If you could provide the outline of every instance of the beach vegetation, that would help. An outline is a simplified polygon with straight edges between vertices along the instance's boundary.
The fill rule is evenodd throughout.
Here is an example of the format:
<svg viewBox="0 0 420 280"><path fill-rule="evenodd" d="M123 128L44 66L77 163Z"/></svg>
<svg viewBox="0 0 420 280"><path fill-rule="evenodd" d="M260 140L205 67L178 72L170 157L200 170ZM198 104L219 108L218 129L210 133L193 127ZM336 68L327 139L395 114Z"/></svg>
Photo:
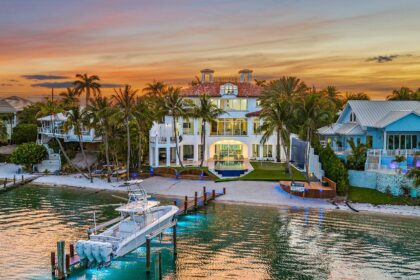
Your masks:
<svg viewBox="0 0 420 280"><path fill-rule="evenodd" d="M32 171L33 165L39 163L43 160L47 158L48 153L45 147L32 142L20 144L12 154L9 160L13 163L23 165L28 171Z"/></svg>
<svg viewBox="0 0 420 280"><path fill-rule="evenodd" d="M353 139L349 139L348 142L351 148L351 152L347 156L347 165L348 169L359 170L364 170L365 166L367 149L366 145L360 143L356 145Z"/></svg>

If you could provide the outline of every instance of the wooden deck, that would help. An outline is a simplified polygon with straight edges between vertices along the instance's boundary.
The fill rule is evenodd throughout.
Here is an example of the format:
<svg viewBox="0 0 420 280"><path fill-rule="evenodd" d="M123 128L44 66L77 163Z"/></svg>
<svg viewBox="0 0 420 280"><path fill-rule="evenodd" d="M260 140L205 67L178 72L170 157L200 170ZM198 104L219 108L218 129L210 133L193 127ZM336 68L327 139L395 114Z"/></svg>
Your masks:
<svg viewBox="0 0 420 280"><path fill-rule="evenodd" d="M300 188L294 188L291 186L292 182L290 181L280 181L280 185L283 190L290 194L305 198L324 198L322 199L334 198L336 195L336 183L327 178L323 177L324 185L320 182L311 182L309 183L305 181L295 181L295 183L299 183L304 185L304 191L298 189Z"/></svg>
<svg viewBox="0 0 420 280"><path fill-rule="evenodd" d="M214 200L218 197L224 195L226 192L224 188L222 192L217 192L214 190L210 191L212 192L206 192L208 191L204 188L203 187L203 192L201 196L198 196L198 192L195 192L195 196L191 198L192 197L185 196L183 200L182 199L174 200L174 205L178 206L179 210L176 215L181 215L185 214L189 211L194 211L199 209L200 208L205 206L209 201Z"/></svg>

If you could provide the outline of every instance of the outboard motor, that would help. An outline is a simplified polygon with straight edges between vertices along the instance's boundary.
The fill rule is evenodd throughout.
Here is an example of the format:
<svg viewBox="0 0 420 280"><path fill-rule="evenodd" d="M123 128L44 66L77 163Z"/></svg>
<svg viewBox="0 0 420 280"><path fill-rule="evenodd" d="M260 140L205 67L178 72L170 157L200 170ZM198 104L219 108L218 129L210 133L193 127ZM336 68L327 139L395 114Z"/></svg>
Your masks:
<svg viewBox="0 0 420 280"><path fill-rule="evenodd" d="M87 258L86 257L86 256L84 252L84 245L85 241L84 240L80 240L76 242L76 246L75 247L77 254L80 258L81 262L82 261Z"/></svg>
<svg viewBox="0 0 420 280"><path fill-rule="evenodd" d="M84 253L89 261L89 263L91 263L96 260L95 259L92 253L91 242L92 241L85 241L83 245L85 246L83 246L84 250Z"/></svg>
<svg viewBox="0 0 420 280"><path fill-rule="evenodd" d="M102 243L101 249L101 253L102 261L106 263L109 263L111 261L112 245L113 244L107 243Z"/></svg>

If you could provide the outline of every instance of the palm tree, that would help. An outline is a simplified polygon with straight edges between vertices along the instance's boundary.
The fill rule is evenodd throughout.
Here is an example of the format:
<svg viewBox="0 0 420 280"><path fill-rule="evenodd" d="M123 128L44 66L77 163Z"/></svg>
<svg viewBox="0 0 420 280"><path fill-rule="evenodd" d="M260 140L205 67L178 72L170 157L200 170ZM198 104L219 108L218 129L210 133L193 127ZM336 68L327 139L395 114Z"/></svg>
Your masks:
<svg viewBox="0 0 420 280"><path fill-rule="evenodd" d="M139 172L141 172L142 156L143 156L142 151L142 141L143 133L147 133L151 129L156 112L153 112L151 109L150 98L143 96L138 96L135 105L133 109L134 122L137 128L138 138L138 164Z"/></svg>
<svg viewBox="0 0 420 280"><path fill-rule="evenodd" d="M324 95L334 103L338 111L339 110L341 109L343 104L342 105L341 93L338 91L336 87L332 86L328 86L322 91Z"/></svg>
<svg viewBox="0 0 420 280"><path fill-rule="evenodd" d="M6 143L8 140L7 125L6 127L5 121L1 120L0 121L0 142L2 143Z"/></svg>
<svg viewBox="0 0 420 280"><path fill-rule="evenodd" d="M67 88L66 91L62 92L59 94L62 98L61 100L61 104L64 110L67 110L71 108L76 107L79 102L79 101L78 97L80 96L80 92L74 88Z"/></svg>
<svg viewBox="0 0 420 280"><path fill-rule="evenodd" d="M100 89L101 85L99 84L100 78L96 75L89 76L85 73L86 74L77 74L76 77L78 80L74 81L75 89L80 93L84 92L86 96L85 102L86 102L85 106L87 106L90 98L90 94L93 93L94 95L95 96L100 94Z"/></svg>
<svg viewBox="0 0 420 280"><path fill-rule="evenodd" d="M190 82L190 86L196 86L202 83L201 82L201 81L199 77L197 76L195 76L193 80Z"/></svg>
<svg viewBox="0 0 420 280"><path fill-rule="evenodd" d="M146 86L142 91L148 95L151 96L161 96L164 94L165 90L167 87L165 83L163 82L154 80L152 83L147 83Z"/></svg>
<svg viewBox="0 0 420 280"><path fill-rule="evenodd" d="M346 93L345 101L346 103L350 100L370 100L370 97L366 94L362 92L357 92L359 93Z"/></svg>
<svg viewBox="0 0 420 280"><path fill-rule="evenodd" d="M267 82L266 80L260 80L254 79L256 85L262 87L266 86Z"/></svg>
<svg viewBox="0 0 420 280"><path fill-rule="evenodd" d="M179 118L187 116L187 103L184 99L180 92L180 88L175 88L171 86L167 89L164 97L164 101L162 105L163 111L167 116L171 116L173 121L173 131L175 139L176 149L176 153L181 166L183 168L183 164L180 156L179 145L178 133L177 124Z"/></svg>
<svg viewBox="0 0 420 280"><path fill-rule="evenodd" d="M204 166L203 165L204 159L204 153L206 145L206 123L214 123L217 118L221 115L227 112L219 108L211 101L210 96L206 93L205 93L199 97L199 106L194 107L194 117L198 118L202 120L201 141L202 145L201 154L201 160L200 167Z"/></svg>
<svg viewBox="0 0 420 280"><path fill-rule="evenodd" d="M57 115L63 111L59 103L58 102L51 99L47 99L45 103L40 103L40 110L37 114L37 118L38 117L49 115L50 117L52 135L58 144L61 152L64 156L69 165L70 165L86 178L88 179L88 178L77 166L73 164L65 150L61 142L58 138L55 132L54 121Z"/></svg>
<svg viewBox="0 0 420 280"><path fill-rule="evenodd" d="M130 85L126 85L123 89L119 88L118 90L114 89L115 94L111 97L116 101L116 105L120 108L122 114L122 118L124 121L126 127L127 145L127 165L126 167L127 181L129 178L130 159L131 153L130 129L130 120L132 119L132 115L133 107L135 103L136 93L137 95L138 90L133 90Z"/></svg>
<svg viewBox="0 0 420 280"><path fill-rule="evenodd" d="M290 172L289 159L289 144L290 130L293 113L293 104L290 98L282 97L275 100L271 103L262 103L262 109L261 114L262 124L260 130L263 134L260 142L264 145L275 132L276 136L276 161L279 162L281 161L280 144L280 138L283 143L283 148L286 155L286 159L287 165Z"/></svg>
<svg viewBox="0 0 420 280"><path fill-rule="evenodd" d="M107 167L108 176L107 177L109 183L111 180L111 176L112 172L110 164L109 147L110 120L115 113L115 109L112 106L111 101L106 97L98 96L95 98L91 98L90 104L87 108L87 112L89 112L89 117L91 121L92 126L101 134L102 138L104 144L105 156Z"/></svg>
<svg viewBox="0 0 420 280"><path fill-rule="evenodd" d="M304 82L299 79L295 77L290 77L284 76L277 80L270 81L269 84L264 87L262 94L260 98L261 105L263 108L264 104L269 104L273 102L279 98L286 97L290 99L301 96L308 92L308 88Z"/></svg>
<svg viewBox="0 0 420 280"><path fill-rule="evenodd" d="M364 170L365 166L364 167L366 160L366 155L367 149L366 145L362 144L361 143L357 145L355 144L353 139L351 139L347 141L351 148L351 152L347 157L347 163L351 169L360 170Z"/></svg>
<svg viewBox="0 0 420 280"><path fill-rule="evenodd" d="M92 172L87 160L86 154L84 150L83 141L83 131L86 126L88 120L86 116L87 116L86 111L82 111L84 110L80 108L73 108L65 112L65 114L67 118L66 122L64 124L64 129L68 132L69 130L73 130L74 134L78 136L78 140L82 155L89 173L89 179L93 182Z"/></svg>
<svg viewBox="0 0 420 280"><path fill-rule="evenodd" d="M305 163L306 170L308 181L309 179L309 160L310 148L311 142L318 128L331 122L333 117L333 113L330 109L331 105L331 101L325 98L319 93L310 93L300 98L297 109L295 112L296 118L300 124L300 134L306 138L307 143L307 147Z"/></svg>
<svg viewBox="0 0 420 280"><path fill-rule="evenodd" d="M387 96L387 100L393 101L398 100L412 100L415 94L413 91L406 87L401 87L401 88L397 90L393 90L392 94Z"/></svg>

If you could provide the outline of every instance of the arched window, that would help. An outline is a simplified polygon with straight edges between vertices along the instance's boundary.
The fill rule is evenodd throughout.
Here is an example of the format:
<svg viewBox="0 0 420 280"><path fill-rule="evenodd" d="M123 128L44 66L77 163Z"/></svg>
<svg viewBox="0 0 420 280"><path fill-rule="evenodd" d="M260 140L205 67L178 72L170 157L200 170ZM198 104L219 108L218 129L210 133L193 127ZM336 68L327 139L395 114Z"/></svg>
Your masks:
<svg viewBox="0 0 420 280"><path fill-rule="evenodd" d="M354 112L351 112L350 115L350 122L356 122L356 116Z"/></svg>

